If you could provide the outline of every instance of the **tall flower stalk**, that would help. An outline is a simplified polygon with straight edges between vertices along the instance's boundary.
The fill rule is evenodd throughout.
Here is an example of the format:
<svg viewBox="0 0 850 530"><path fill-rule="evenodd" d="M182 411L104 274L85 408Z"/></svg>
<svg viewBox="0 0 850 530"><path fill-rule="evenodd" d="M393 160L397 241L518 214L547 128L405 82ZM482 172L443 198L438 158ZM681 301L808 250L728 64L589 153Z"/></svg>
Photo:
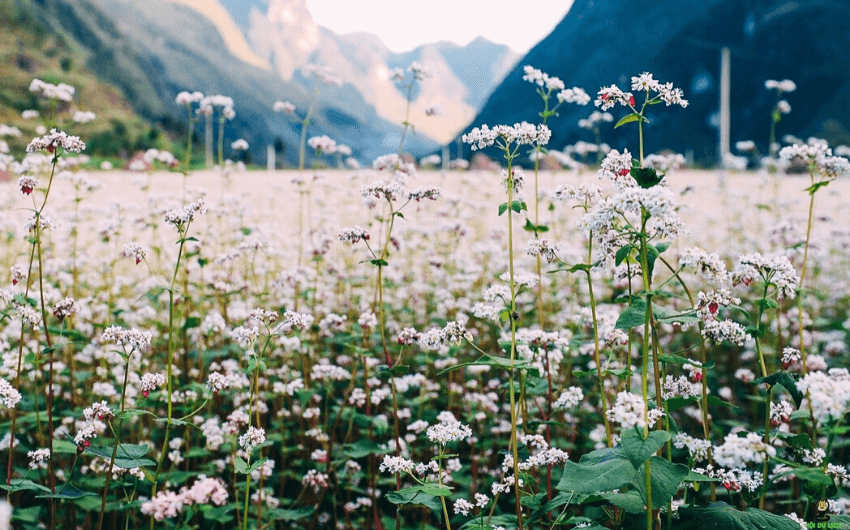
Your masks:
<svg viewBox="0 0 850 530"><path fill-rule="evenodd" d="M502 321L509 321L511 338L509 368L509 389L511 424L510 451L513 461L515 508L519 530L523 530L523 521L520 486L517 423L517 408L515 392L515 370L517 343L517 331L519 316L516 303L517 287L515 279L513 241L514 215L528 210L526 203L518 198L518 193L524 184L524 175L520 169L513 167L522 145L546 145L552 134L546 125L535 126L524 122L513 126L501 125L490 128L486 125L473 129L470 133L463 135L462 140L471 145L473 150L495 145L502 152L507 163L507 168L502 174L508 202L499 205L499 216L507 213L509 284L511 297L509 306L502 311Z"/></svg>

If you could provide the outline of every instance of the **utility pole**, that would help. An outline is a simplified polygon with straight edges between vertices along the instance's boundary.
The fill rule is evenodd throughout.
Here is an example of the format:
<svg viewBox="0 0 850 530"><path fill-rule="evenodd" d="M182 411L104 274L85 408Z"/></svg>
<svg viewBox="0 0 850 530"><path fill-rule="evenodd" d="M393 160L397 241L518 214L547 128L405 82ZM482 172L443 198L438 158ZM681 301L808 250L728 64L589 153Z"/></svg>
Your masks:
<svg viewBox="0 0 850 530"><path fill-rule="evenodd" d="M724 47L721 51L720 95L720 113L719 148L721 166L725 167L725 161L727 156L730 152L730 95L731 85L730 81L731 71L731 55L729 47Z"/></svg>
<svg viewBox="0 0 850 530"><path fill-rule="evenodd" d="M267 171L272 172L275 168L275 153L273 144L267 144Z"/></svg>

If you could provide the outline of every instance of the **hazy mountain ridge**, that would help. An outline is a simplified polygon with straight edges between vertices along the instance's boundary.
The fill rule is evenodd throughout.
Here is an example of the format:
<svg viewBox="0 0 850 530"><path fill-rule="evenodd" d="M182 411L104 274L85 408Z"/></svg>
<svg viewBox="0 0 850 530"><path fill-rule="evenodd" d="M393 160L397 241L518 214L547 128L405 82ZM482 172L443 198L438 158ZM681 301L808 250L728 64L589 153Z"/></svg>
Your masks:
<svg viewBox="0 0 850 530"><path fill-rule="evenodd" d="M715 163L719 135L715 126L719 104L719 68L721 47L730 46L732 55L732 142L751 139L766 153L770 111L775 95L764 88L764 80L790 78L796 82L799 90L785 95L793 110L779 122L779 136L790 133L803 137L816 135L828 138L833 143L847 143L850 138L846 102L850 96L850 69L844 52L850 43L844 22L850 18L850 4L834 1L790 2L782 0L709 0L684 4L676 0L593 0L576 2L562 21L514 67L467 129L486 123L490 125L526 120L537 122L542 103L534 93L534 86L522 80L522 66L529 64L564 80L567 86L580 86L594 96L599 87L615 84L628 91L631 77L650 70L660 81L670 81L684 90L690 105L687 109L653 106L648 115L652 122L646 126L646 153L669 149L684 153L692 150L697 162ZM549 121L554 134L551 147L559 149L578 140L593 141L589 132L577 128L577 121L592 112L591 107L562 106L559 116ZM636 135L629 125L616 130L603 129L603 139L616 148L637 151ZM626 114L622 108L612 110L616 120Z"/></svg>

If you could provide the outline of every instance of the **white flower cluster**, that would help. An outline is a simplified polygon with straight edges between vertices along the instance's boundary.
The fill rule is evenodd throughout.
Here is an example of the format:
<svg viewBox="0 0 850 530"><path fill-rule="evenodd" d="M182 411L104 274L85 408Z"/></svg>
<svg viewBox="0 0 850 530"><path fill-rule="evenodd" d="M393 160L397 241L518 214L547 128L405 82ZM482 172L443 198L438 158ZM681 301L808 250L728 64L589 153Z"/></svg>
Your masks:
<svg viewBox="0 0 850 530"><path fill-rule="evenodd" d="M442 189L437 187L428 186L426 187L419 187L415 189L408 194L408 199L418 201L425 199L436 200L440 197L442 193Z"/></svg>
<svg viewBox="0 0 850 530"><path fill-rule="evenodd" d="M194 103L200 103L204 98L204 93L197 91L193 92L183 91L176 96L175 101L178 105L190 105Z"/></svg>
<svg viewBox="0 0 850 530"><path fill-rule="evenodd" d="M782 92L792 92L796 90L796 85L792 80L786 79L781 81L771 80L765 80L765 88L769 90L777 89L780 93Z"/></svg>
<svg viewBox="0 0 850 530"><path fill-rule="evenodd" d="M432 443L444 446L448 443L454 441L462 441L472 436L472 432L471 428L456 421L447 421L427 427L426 434L428 438Z"/></svg>
<svg viewBox="0 0 850 530"><path fill-rule="evenodd" d="M781 359L782 368L786 370L795 364L801 361L802 357L801 352L797 349L790 347L784 347Z"/></svg>
<svg viewBox="0 0 850 530"><path fill-rule="evenodd" d="M846 158L838 156L832 156L832 151L824 141L812 137L806 144L798 143L782 148L779 152L780 159L790 161L796 158L802 159L806 164L815 169L823 176L832 179L850 173L850 163Z"/></svg>
<svg viewBox="0 0 850 530"><path fill-rule="evenodd" d="M262 444L266 441L265 430L263 429L250 426L245 434L241 435L238 440L239 446L249 453L257 446Z"/></svg>
<svg viewBox="0 0 850 530"><path fill-rule="evenodd" d="M185 205L184 207L171 210L165 213L164 218L165 222L180 228L192 222L194 219L195 214L205 214L207 209L203 199L198 199L198 200Z"/></svg>
<svg viewBox="0 0 850 530"><path fill-rule="evenodd" d="M685 249L680 259L680 266L685 267L694 267L698 273L716 285L722 285L727 281L729 276L726 266L717 253L708 254L705 250L697 247Z"/></svg>
<svg viewBox="0 0 850 530"><path fill-rule="evenodd" d="M782 423L786 423L790 421L790 417L793 412L793 407L788 401L783 400L779 403L770 403L770 424L775 427L780 425Z"/></svg>
<svg viewBox="0 0 850 530"><path fill-rule="evenodd" d="M146 352L151 348L152 333L148 331L143 331L137 328L125 329L119 326L110 326L104 330L101 336L101 343L114 343L120 346L124 347L125 351L130 352L136 350L140 352Z"/></svg>
<svg viewBox="0 0 850 530"><path fill-rule="evenodd" d="M216 394L222 390L227 389L230 385L230 379L227 377L217 372L211 372L208 377L207 387L211 389L214 394Z"/></svg>
<svg viewBox="0 0 850 530"><path fill-rule="evenodd" d="M96 115L94 112L86 111L75 111L73 115L72 120L77 123L84 124L92 122L96 119Z"/></svg>
<svg viewBox="0 0 850 530"><path fill-rule="evenodd" d="M34 177L25 175L18 179L17 184L22 194L28 195L31 194L34 189L39 185L39 181Z"/></svg>
<svg viewBox="0 0 850 530"><path fill-rule="evenodd" d="M715 462L722 466L732 468L745 468L748 463L762 464L766 459L776 456L776 449L771 445L765 444L763 439L758 433L750 432L743 437L735 433L727 434L724 439L724 443L714 448L713 455Z"/></svg>
<svg viewBox="0 0 850 530"><path fill-rule="evenodd" d="M758 275L766 282L770 281L776 286L778 299L786 298L793 299L796 295L796 287L799 283L800 279L787 256L783 255L763 256L757 252L752 254L744 255L739 258L740 265L733 275L733 284L743 283L748 286Z"/></svg>
<svg viewBox="0 0 850 530"><path fill-rule="evenodd" d="M636 185L636 181L629 176L632 165L633 158L630 152L625 148L622 154L615 150L610 150L602 162L598 174L600 178L608 178L614 182L615 186L619 189L627 187L632 187Z"/></svg>
<svg viewBox="0 0 850 530"><path fill-rule="evenodd" d="M56 85L34 78L29 86L29 91L37 94L46 99L54 99L65 102L72 102L75 92L75 87L62 83Z"/></svg>
<svg viewBox="0 0 850 530"><path fill-rule="evenodd" d="M573 386L562 392L553 405L557 409L562 409L573 408L579 405L584 399L582 388Z"/></svg>
<svg viewBox="0 0 850 530"><path fill-rule="evenodd" d="M310 138L307 142L310 147L325 154L331 154L335 153L337 149L337 142L325 135L320 136L315 136Z"/></svg>
<svg viewBox="0 0 850 530"><path fill-rule="evenodd" d="M433 328L419 335L419 343L422 347L433 350L438 349L440 346L452 343L456 344L461 342L465 339L470 341L472 337L465 327L463 323L456 321L451 321L443 328Z"/></svg>
<svg viewBox="0 0 850 530"><path fill-rule="evenodd" d="M247 151L249 148L249 143L245 140L240 138L231 143L231 148L236 151Z"/></svg>
<svg viewBox="0 0 850 530"><path fill-rule="evenodd" d="M4 406L8 408L15 408L22 396L9 382L2 378L0 378L0 397Z"/></svg>
<svg viewBox="0 0 850 530"><path fill-rule="evenodd" d="M168 491L160 491L151 499L142 503L140 510L144 515L152 515L155 520L162 521L167 518L173 518L179 516L185 506L214 504L219 507L226 503L228 498L227 486L219 479L209 478L201 474L191 488L183 488L180 493Z"/></svg>
<svg viewBox="0 0 850 530"><path fill-rule="evenodd" d="M727 318L725 321L713 320L707 322L702 330L703 337L716 343L727 341L739 346L743 346L747 342L751 341L752 337L746 331L743 326Z"/></svg>
<svg viewBox="0 0 850 530"><path fill-rule="evenodd" d="M601 112L594 110L588 118L578 120L578 127L585 129L592 129L600 123L605 122L613 122L613 115L607 112Z"/></svg>
<svg viewBox="0 0 850 530"><path fill-rule="evenodd" d="M601 188L595 185L584 183L576 185L562 185L550 195L553 200L576 200L581 204L587 206L592 205L602 198Z"/></svg>
<svg viewBox="0 0 850 530"><path fill-rule="evenodd" d="M398 182L376 181L371 184L362 186L361 189L361 195L365 198L373 197L379 199L384 198L389 201L395 201L408 196L408 191L402 184Z"/></svg>
<svg viewBox="0 0 850 530"><path fill-rule="evenodd" d="M516 143L518 145L546 145L551 137L551 132L547 126L542 124L536 126L527 122L523 122L512 125L499 125L489 128L486 124L475 128L467 134L462 135L462 142L471 144L471 149L476 150L491 146L500 138L506 146Z"/></svg>
<svg viewBox="0 0 850 530"><path fill-rule="evenodd" d="M296 109L295 105L288 101L276 101L273 105L273 112L283 112L288 114L292 114Z"/></svg>
<svg viewBox="0 0 850 530"><path fill-rule="evenodd" d="M392 474L405 473L411 473L415 469L416 465L412 460L397 456L385 455L382 462L379 467L380 472L387 472Z"/></svg>
<svg viewBox="0 0 850 530"><path fill-rule="evenodd" d="M741 303L740 299L732 296L730 292L726 289L722 289L710 291L706 293L701 290L698 294L696 304L697 313L700 318L705 321L709 321L716 320L717 313L720 307L727 307L731 305L737 305Z"/></svg>
<svg viewBox="0 0 850 530"><path fill-rule="evenodd" d="M702 385L699 383L693 383L688 377L683 375L676 378L671 375L667 375L664 381L662 394L664 399L669 399L675 397L682 397L686 398L700 396L702 391Z"/></svg>
<svg viewBox="0 0 850 530"><path fill-rule="evenodd" d="M645 167L652 167L664 173L666 173L673 169L683 168L686 164L686 159L683 155L676 153L663 155L661 154L651 154L645 157L644 162Z"/></svg>
<svg viewBox="0 0 850 530"><path fill-rule="evenodd" d="M797 389L808 397L811 405L813 414L819 424L830 418L841 418L850 404L850 378L846 369L838 370L833 369L826 373L822 371L811 371L795 384Z"/></svg>
<svg viewBox="0 0 850 530"><path fill-rule="evenodd" d="M617 396L616 402L607 412L608 419L613 422L620 424L623 430L637 426L643 429L647 424L644 417L645 403L643 399L640 395L625 391L621 391ZM660 417L664 416L664 412L660 409L653 409L648 412L649 425L654 424Z"/></svg>
<svg viewBox="0 0 850 530"><path fill-rule="evenodd" d="M141 245L135 242L131 242L131 243L124 245L121 255L122 257L126 257L134 259L136 264L138 264L145 259L147 253L147 249Z"/></svg>
<svg viewBox="0 0 850 530"><path fill-rule="evenodd" d="M63 131L59 131L54 128L47 134L41 137L34 138L28 145L26 149L27 153L34 153L38 151L47 151L52 154L57 148L61 148L67 152L74 152L79 153L86 148L86 144L77 136L73 136L69 135Z"/></svg>
<svg viewBox="0 0 850 530"><path fill-rule="evenodd" d="M700 462L708 459L708 452L711 447L711 441L700 439L692 437L684 433L681 432L676 435L673 446L679 449L687 448L691 459L695 462Z"/></svg>
<svg viewBox="0 0 850 530"><path fill-rule="evenodd" d="M219 107L222 117L229 120L232 120L236 114L233 108L234 102L232 98L224 95L213 95L204 97L199 103L199 108L197 111L198 114L207 115L212 115L214 107Z"/></svg>
<svg viewBox="0 0 850 530"><path fill-rule="evenodd" d="M147 373L143 375L139 384L139 390L144 397L148 397L149 393L159 387L166 383L166 378L164 374L156 372L157 373Z"/></svg>
<svg viewBox="0 0 850 530"><path fill-rule="evenodd" d="M58 319L62 320L77 313L78 309L75 300L69 297L66 297L55 304L52 312Z"/></svg>
<svg viewBox="0 0 850 530"><path fill-rule="evenodd" d="M98 403L94 403L89 407L85 408L83 412L86 421L91 422L96 419L101 421L111 419L114 413L105 400Z"/></svg>
<svg viewBox="0 0 850 530"><path fill-rule="evenodd" d="M590 95L583 89L579 87L572 87L572 88L561 90L555 95L559 102L574 103L584 106L590 103L591 99Z"/></svg>
<svg viewBox="0 0 850 530"><path fill-rule="evenodd" d="M30 469L46 468L46 464L50 457L50 450L46 448L38 449L33 451L29 451L27 454L30 461L28 465Z"/></svg>
<svg viewBox="0 0 850 530"><path fill-rule="evenodd" d="M341 229L338 236L340 241L345 242L350 242L354 244L362 240L367 241L371 238L369 232L363 229L358 225L352 227L345 227Z"/></svg>
<svg viewBox="0 0 850 530"><path fill-rule="evenodd" d="M415 164L401 160L397 153L391 153L377 157L374 161L372 165L375 170L379 171L390 170L394 172L394 175L400 173L407 176L416 176L416 169Z"/></svg>
<svg viewBox="0 0 850 530"><path fill-rule="evenodd" d="M683 91L678 88L674 88L672 82L665 83L663 84L654 79L652 73L645 72L638 76L631 78L631 89L637 91L652 92L656 92L660 98L667 106L674 105L679 105L684 108L688 106L688 101L683 99Z"/></svg>
<svg viewBox="0 0 850 530"><path fill-rule="evenodd" d="M598 98L594 101L595 107L600 107L603 112L614 107L618 104L634 108L635 103L635 99L632 93L625 93L615 85L611 85L610 87L601 87L597 94Z"/></svg>
<svg viewBox="0 0 850 530"><path fill-rule="evenodd" d="M550 263L557 257L556 254L561 251L561 245L557 242L553 243L546 239L536 238L529 240L525 248L525 253L533 257L542 256Z"/></svg>

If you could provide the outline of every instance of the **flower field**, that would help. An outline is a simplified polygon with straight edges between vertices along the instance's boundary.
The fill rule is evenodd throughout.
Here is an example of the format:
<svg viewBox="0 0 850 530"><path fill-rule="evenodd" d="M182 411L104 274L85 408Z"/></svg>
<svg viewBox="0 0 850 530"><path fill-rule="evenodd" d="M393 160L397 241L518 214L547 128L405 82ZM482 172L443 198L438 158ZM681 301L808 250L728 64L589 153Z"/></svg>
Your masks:
<svg viewBox="0 0 850 530"><path fill-rule="evenodd" d="M676 157L643 155L644 112L658 102L658 112L688 112L680 91L644 75L631 80L638 98L613 86L599 90L598 108L623 107L627 115L616 125L635 128L635 153L615 145L598 167L543 172L537 163L550 139L546 123L474 128L463 140L505 156L499 171L421 171L392 154L367 169L259 172L234 167L185 173L155 168L154 159L177 166L173 158L149 152L150 171L86 171L79 164L85 140L55 130L35 138L27 152L6 154L13 181L3 184L1 264L10 274L0 290L0 400L1 527L9 516L13 528L286 528L491 530L570 528L669 529L850 527L845 417L850 401L848 334L850 330L850 216L847 162L817 140L786 146L761 171L677 170ZM526 71L544 101L543 121L555 117L548 100L560 86L540 72ZM573 88L557 94L558 103L588 104L588 95ZM329 139L309 143L317 152L333 150Z"/></svg>

